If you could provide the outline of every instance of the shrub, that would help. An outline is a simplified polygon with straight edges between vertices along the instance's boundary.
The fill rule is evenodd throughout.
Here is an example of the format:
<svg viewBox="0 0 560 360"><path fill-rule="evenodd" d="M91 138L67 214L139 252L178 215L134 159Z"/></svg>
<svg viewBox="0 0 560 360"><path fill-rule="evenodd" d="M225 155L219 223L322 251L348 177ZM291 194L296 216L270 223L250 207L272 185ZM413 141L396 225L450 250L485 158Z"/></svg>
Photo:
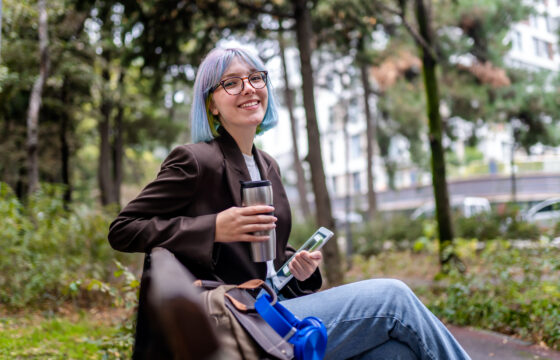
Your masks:
<svg viewBox="0 0 560 360"><path fill-rule="evenodd" d="M560 221L556 223L554 227L552 235L554 238L559 237L560 237Z"/></svg>
<svg viewBox="0 0 560 360"><path fill-rule="evenodd" d="M111 249L107 240L108 225L115 214L90 209L66 210L62 200L63 187L42 183L40 190L28 199L26 206L17 199L12 191L6 184L0 183L0 216L2 220L0 227L0 244L5 252L5 256L0 257L0 303L17 308L30 306L41 307L55 306L60 302L71 298L70 284L80 279L93 278L108 281L116 267L113 263L115 258L127 264L134 264L138 255L120 254Z"/></svg>
<svg viewBox="0 0 560 360"><path fill-rule="evenodd" d="M390 242L400 248L405 248L409 247L418 239L424 235L423 222L420 220L411 220L406 216L401 214L387 215L380 214L371 222L365 223L361 228L354 231L354 244L357 253L366 257L378 254L383 249L384 243Z"/></svg>
<svg viewBox="0 0 560 360"><path fill-rule="evenodd" d="M483 251L467 259L471 264L470 268L476 270L465 273L451 272L445 282L440 284L428 300L428 305L435 314L454 324L475 326L508 334L515 334L538 343L543 342L556 349L560 349L560 304L557 300L560 296L560 285L556 280L560 275L560 249L547 246L519 249L513 247L508 241L489 241Z"/></svg>
<svg viewBox="0 0 560 360"><path fill-rule="evenodd" d="M300 222L296 222L292 223L292 228L290 233L289 244L295 248L296 250L304 244L313 234L317 229L315 222L311 220Z"/></svg>
<svg viewBox="0 0 560 360"><path fill-rule="evenodd" d="M500 221L495 214L478 214L478 215L470 217L459 216L454 219L455 221L456 235L462 238L484 240L491 240L501 238L502 234L500 230Z"/></svg>
<svg viewBox="0 0 560 360"><path fill-rule="evenodd" d="M513 219L507 226L504 236L508 239L522 239L535 240L539 239L541 231L539 229L537 225L520 220Z"/></svg>

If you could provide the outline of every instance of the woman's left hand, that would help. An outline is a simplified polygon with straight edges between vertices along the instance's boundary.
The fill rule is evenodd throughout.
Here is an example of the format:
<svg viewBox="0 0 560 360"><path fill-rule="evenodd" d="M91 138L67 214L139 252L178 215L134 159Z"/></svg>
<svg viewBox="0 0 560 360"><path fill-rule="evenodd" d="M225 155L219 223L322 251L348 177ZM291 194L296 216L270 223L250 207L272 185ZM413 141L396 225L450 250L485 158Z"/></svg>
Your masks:
<svg viewBox="0 0 560 360"><path fill-rule="evenodd" d="M318 266L322 259L322 255L320 251L315 251L310 253L307 251L302 251L296 255L288 265L291 272L297 280L301 281L305 280L311 276Z"/></svg>

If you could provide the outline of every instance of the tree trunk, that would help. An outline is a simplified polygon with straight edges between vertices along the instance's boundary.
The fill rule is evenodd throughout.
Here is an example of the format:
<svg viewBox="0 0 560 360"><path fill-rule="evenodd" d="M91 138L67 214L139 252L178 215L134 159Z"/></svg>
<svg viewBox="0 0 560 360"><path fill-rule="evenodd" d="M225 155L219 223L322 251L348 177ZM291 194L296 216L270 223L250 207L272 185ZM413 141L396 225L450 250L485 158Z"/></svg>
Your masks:
<svg viewBox="0 0 560 360"><path fill-rule="evenodd" d="M307 0L293 0L296 28L296 33L300 56L303 87L303 97L307 120L308 158L311 170L312 184L315 197L316 217L319 226L323 226L335 231L335 223L332 215L331 204L325 181L325 176L322 159L320 137L314 104L313 71L311 63L311 40L313 36L309 9L307 5ZM325 265L327 278L330 286L342 283L341 260L335 236L324 248Z"/></svg>
<svg viewBox="0 0 560 360"><path fill-rule="evenodd" d="M510 160L510 170L511 192L511 203L515 205L517 202L517 187L516 182L515 155L516 141L515 137L512 137L511 153Z"/></svg>
<svg viewBox="0 0 560 360"><path fill-rule="evenodd" d="M293 154L293 165L296 172L297 189L299 194L299 204L303 215L305 219L309 219L311 216L311 212L309 203L307 199L307 195L305 174L301 163L297 139L298 139L297 121L293 112L293 93L291 88L290 88L286 63L284 34L281 28L278 35L278 39L280 50L280 55L283 71L285 87L285 103L289 113L291 130L291 135L293 147L292 156Z"/></svg>
<svg viewBox="0 0 560 360"><path fill-rule="evenodd" d="M0 29L2 29L2 21L3 13L2 11L3 9L2 4L3 6L2 0L0 0ZM0 30L0 55L1 53L1 47L2 33ZM0 59L0 64L1 62L1 57Z"/></svg>
<svg viewBox="0 0 560 360"><path fill-rule="evenodd" d="M98 170L98 178L102 205L105 206L116 202L116 199L114 187L114 182L112 181L111 150L110 140L111 116L113 105L107 93L107 85L109 81L109 71L105 68L102 72L102 77L104 82L101 109L101 118L98 127L100 139L99 159Z"/></svg>
<svg viewBox="0 0 560 360"><path fill-rule="evenodd" d="M64 190L63 200L66 208L71 203L72 187L70 177L69 163L70 159L70 149L68 139L69 111L65 109L62 114L59 137L61 146L61 173L62 181L65 186L65 192ZM66 76L63 80L61 98L64 104L69 102L67 89L68 85Z"/></svg>
<svg viewBox="0 0 560 360"><path fill-rule="evenodd" d="M39 181L38 160L38 153L39 111L41 107L42 99L42 91L47 78L49 64L48 51L48 37L46 0L39 0L38 4L39 20L38 32L39 36L40 64L40 72L38 77L35 81L30 98L27 119L27 143L28 165L28 194L32 194L37 190Z"/></svg>
<svg viewBox="0 0 560 360"><path fill-rule="evenodd" d="M121 191L120 191L122 183L123 173L123 123L124 107L122 103L120 103L117 108L117 114L115 119L115 123L113 143L113 187L115 194L115 203L120 207Z"/></svg>
<svg viewBox="0 0 560 360"><path fill-rule="evenodd" d="M436 215L437 219L440 245L439 254L440 263L444 271L451 260L457 260L456 256L453 252L452 244L453 240L453 231L450 211L449 198L446 177L446 171L444 154L444 150L442 144L442 123L439 108L440 101L439 96L436 70L437 66L436 60L426 51L420 47L420 52L422 57L423 69L423 79L427 102L427 112L429 124L429 139L431 151L431 163L433 190L435 197ZM424 39L428 46L433 47L433 43L432 32L430 27L431 15L429 11L430 7L430 0L426 0L427 6L425 5L424 0L416 0L416 13L417 21L419 26L420 34Z"/></svg>
<svg viewBox="0 0 560 360"><path fill-rule="evenodd" d="M372 118L369 100L371 93L368 71L368 66L363 60L360 65L362 85L364 90L364 103L366 119L367 156L366 170L367 172L367 188L368 210L368 219L372 221L377 211L377 202L374 184L374 149L376 142L375 120Z"/></svg>
<svg viewBox="0 0 560 360"><path fill-rule="evenodd" d="M346 268L348 269L352 268L353 245L351 227L351 193L352 177L349 166L350 160L350 140L348 131L349 115L349 101L344 100L344 110L343 133L345 152L344 150L345 156L345 197L344 201L345 207L345 222L344 226L346 242Z"/></svg>
<svg viewBox="0 0 560 360"><path fill-rule="evenodd" d="M120 209L121 192L121 188L123 176L123 127L124 105L124 101L122 95L117 104L117 112L115 118L115 123L113 128L112 155L112 164L113 166L112 177L114 196L114 201ZM125 74L124 69L121 69L118 81L118 87L120 90L120 95L124 94L123 86Z"/></svg>

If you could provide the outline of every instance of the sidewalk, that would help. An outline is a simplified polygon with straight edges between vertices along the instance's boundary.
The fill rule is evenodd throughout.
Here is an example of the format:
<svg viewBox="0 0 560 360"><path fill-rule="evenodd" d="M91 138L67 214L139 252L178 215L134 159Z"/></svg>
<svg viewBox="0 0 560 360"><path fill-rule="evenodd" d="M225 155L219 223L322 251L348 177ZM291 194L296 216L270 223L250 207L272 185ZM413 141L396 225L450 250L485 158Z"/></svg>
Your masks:
<svg viewBox="0 0 560 360"><path fill-rule="evenodd" d="M560 360L560 352L555 351L497 333L481 330L477 330L470 328L447 325L448 328L472 358L474 360L497 360L515 360L528 359L551 360Z"/></svg>

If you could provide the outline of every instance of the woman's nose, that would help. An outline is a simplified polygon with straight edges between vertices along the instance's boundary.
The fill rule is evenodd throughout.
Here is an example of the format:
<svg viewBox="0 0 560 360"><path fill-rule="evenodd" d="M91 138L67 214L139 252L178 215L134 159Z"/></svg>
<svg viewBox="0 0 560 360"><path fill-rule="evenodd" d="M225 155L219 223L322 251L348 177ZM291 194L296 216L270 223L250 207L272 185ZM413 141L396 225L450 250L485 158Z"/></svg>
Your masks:
<svg viewBox="0 0 560 360"><path fill-rule="evenodd" d="M256 91L249 81L248 79L243 79L243 94L250 94L255 92Z"/></svg>

